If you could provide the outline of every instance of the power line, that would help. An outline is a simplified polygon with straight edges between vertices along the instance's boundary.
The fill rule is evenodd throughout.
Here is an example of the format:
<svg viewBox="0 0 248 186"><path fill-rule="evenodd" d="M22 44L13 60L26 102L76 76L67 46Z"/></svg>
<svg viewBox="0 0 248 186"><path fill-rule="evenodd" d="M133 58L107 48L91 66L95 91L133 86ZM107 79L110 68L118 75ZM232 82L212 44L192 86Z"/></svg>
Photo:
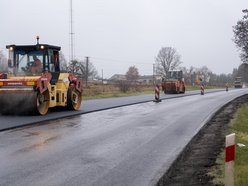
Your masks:
<svg viewBox="0 0 248 186"><path fill-rule="evenodd" d="M102 61L115 62L126 63L141 64L150 65L154 63L150 61L151 62L146 61L140 62L142 61L134 61L115 59L105 58L91 57L93 59Z"/></svg>
<svg viewBox="0 0 248 186"><path fill-rule="evenodd" d="M94 63L99 63L99 61L102 61L110 63L115 63L117 62L123 64L144 65L151 65L155 62L151 60L152 61L143 61L143 60L141 61L120 59L106 58L90 56L90 57ZM81 55L74 55L74 60L78 60L80 61L84 60L86 55L85 56ZM66 54L63 55L66 57L70 57L70 55Z"/></svg>
<svg viewBox="0 0 248 186"><path fill-rule="evenodd" d="M92 58L94 62L100 61L111 62L109 63L114 63L118 62L122 64L139 64L146 65L150 65L154 63L154 61L142 61L144 62L139 61L127 60L118 59L108 58L94 57L90 56L91 60ZM86 57L84 56L78 55L73 57L75 57L75 59L77 58L81 59ZM69 56L67 55L63 54L65 55L63 56Z"/></svg>

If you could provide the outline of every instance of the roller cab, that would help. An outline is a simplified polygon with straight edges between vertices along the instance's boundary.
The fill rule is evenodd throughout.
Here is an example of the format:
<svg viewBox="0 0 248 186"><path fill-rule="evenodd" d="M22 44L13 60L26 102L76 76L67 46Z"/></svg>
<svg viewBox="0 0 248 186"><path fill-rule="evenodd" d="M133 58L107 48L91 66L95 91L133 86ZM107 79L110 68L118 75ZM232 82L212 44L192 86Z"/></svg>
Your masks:
<svg viewBox="0 0 248 186"><path fill-rule="evenodd" d="M33 114L46 115L50 107L64 107L70 110L78 110L81 105L81 98L83 87L82 80L79 80L74 74L66 73L60 73L59 56L60 47L46 44L39 44L39 38L37 38L37 45L7 45L6 47L9 52L8 66L9 72L7 73L0 73L0 114Z"/></svg>

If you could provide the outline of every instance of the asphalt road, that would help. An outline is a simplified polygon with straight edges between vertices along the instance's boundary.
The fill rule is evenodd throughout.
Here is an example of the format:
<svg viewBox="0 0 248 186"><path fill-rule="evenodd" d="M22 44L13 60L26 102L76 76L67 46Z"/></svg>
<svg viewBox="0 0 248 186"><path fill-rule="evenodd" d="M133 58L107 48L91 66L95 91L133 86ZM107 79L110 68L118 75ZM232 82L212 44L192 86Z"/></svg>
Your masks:
<svg viewBox="0 0 248 186"><path fill-rule="evenodd" d="M54 110L44 116L14 116L12 115L8 116L0 115L0 131L6 130L25 125L28 125L41 122L43 121L47 121L65 117L79 115L91 112L108 109L134 104L140 103L147 102L154 100L154 96L153 94L151 95L133 96L116 98L102 99L83 101L80 110L76 111L57 111L59 110L54 111ZM194 95L199 94L199 91L188 91L184 94L170 94L164 95L166 94L161 93L161 98L164 99L168 99L177 97ZM206 90L206 93L209 93L219 91L225 91L220 89L216 89L214 90Z"/></svg>
<svg viewBox="0 0 248 186"><path fill-rule="evenodd" d="M67 185L102 186L143 186L154 185L165 171L167 170L185 146L200 129L211 117L213 114L225 104L239 96L247 94L247 89L238 89L227 92L219 92L203 95L188 96L175 99L169 99L158 104L152 102L123 107L102 111L46 122L41 125L30 126L1 132L0 139L0 185L39 186Z"/></svg>

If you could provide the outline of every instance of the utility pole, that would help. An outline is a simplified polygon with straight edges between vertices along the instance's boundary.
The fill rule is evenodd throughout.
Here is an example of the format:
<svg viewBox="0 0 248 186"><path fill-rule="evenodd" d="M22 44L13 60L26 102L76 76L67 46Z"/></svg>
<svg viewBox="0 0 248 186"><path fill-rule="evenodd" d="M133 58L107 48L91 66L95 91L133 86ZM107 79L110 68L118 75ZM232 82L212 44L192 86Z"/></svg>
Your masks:
<svg viewBox="0 0 248 186"><path fill-rule="evenodd" d="M69 35L70 33L70 37L69 41L70 45L69 48L70 46L70 51L69 60L70 62L74 60L74 39L73 24L73 4L72 0L70 0L70 30Z"/></svg>
<svg viewBox="0 0 248 186"><path fill-rule="evenodd" d="M153 64L153 85L155 85L155 64Z"/></svg>
<svg viewBox="0 0 248 186"><path fill-rule="evenodd" d="M86 88L88 85L88 67L89 61L89 57L86 57L86 74L85 78L86 84Z"/></svg>
<svg viewBox="0 0 248 186"><path fill-rule="evenodd" d="M102 89L104 93L104 89L103 76L103 68L102 71Z"/></svg>

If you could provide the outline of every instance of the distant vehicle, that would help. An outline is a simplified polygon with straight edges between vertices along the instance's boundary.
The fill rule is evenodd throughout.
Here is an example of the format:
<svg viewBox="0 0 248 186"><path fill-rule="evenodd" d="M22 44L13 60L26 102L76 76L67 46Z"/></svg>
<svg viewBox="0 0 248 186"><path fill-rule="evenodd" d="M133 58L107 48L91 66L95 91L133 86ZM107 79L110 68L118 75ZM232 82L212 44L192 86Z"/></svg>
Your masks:
<svg viewBox="0 0 248 186"><path fill-rule="evenodd" d="M242 88L243 84L242 82L242 78L240 77L236 77L234 83L234 87L237 88Z"/></svg>
<svg viewBox="0 0 248 186"><path fill-rule="evenodd" d="M183 74L182 70L175 70L173 71L169 71L166 76L166 78L163 78L162 81L162 89L164 92L165 93L174 93L178 94L181 93L185 93L185 84L183 76Z"/></svg>

